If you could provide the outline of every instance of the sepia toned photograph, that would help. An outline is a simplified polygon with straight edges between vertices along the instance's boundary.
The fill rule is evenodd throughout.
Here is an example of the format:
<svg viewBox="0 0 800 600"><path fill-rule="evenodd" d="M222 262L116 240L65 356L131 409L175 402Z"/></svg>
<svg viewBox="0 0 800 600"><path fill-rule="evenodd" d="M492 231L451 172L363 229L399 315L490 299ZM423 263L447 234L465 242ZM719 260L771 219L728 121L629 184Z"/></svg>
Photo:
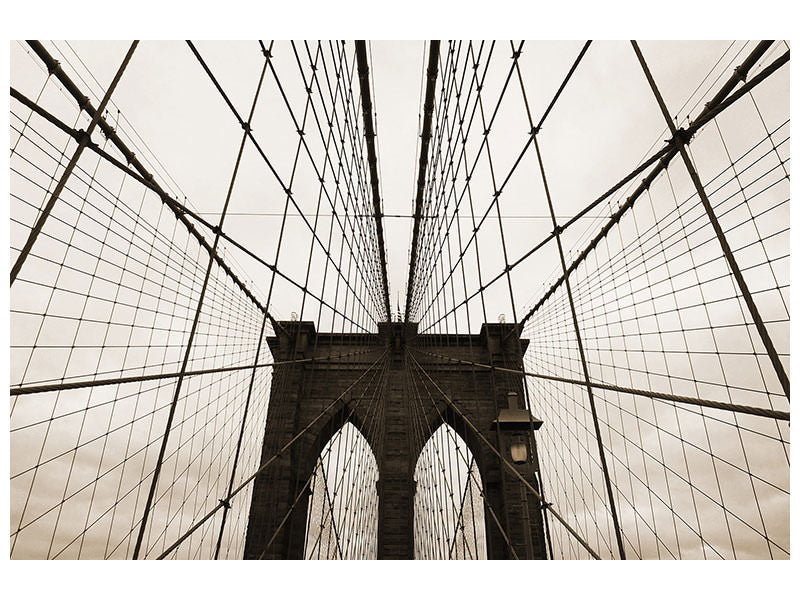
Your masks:
<svg viewBox="0 0 800 600"><path fill-rule="evenodd" d="M9 349L9 559L18 560L581 560L789 560L790 544L790 40L145 40L39 40L9 41Z"/></svg>

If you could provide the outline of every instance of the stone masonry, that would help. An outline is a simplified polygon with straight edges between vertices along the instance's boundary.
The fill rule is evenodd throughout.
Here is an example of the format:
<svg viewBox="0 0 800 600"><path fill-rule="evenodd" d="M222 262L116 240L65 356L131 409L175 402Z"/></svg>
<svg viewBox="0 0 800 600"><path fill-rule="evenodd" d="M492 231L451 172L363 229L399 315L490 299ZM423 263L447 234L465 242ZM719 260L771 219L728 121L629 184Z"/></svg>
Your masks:
<svg viewBox="0 0 800 600"><path fill-rule="evenodd" d="M409 388L407 347L414 358L475 427L509 459L509 444L522 438L528 446L528 463L514 465L537 491L538 460L532 435L516 436L491 426L501 409L508 407L510 391L523 398L522 376L453 362L429 355L434 354L497 367L521 369L521 356L528 342L517 338L513 324L497 323L484 324L478 335L417 335L415 324L381 323L377 334L339 334L317 333L313 322L280 322L277 336L268 340L275 361L315 358L311 361L275 367L261 459L269 459L303 430L308 428L277 461L255 479L250 509L244 559L302 559L309 495L301 492L326 444L344 423L349 421L363 433L376 458L379 470L378 559L414 559L414 469L424 443L413 430L411 402L420 402ZM445 420L465 441L476 460L484 490L495 516L484 510L488 559L514 558L495 519L499 520L519 559L546 559L542 509L537 499L499 459L438 393L416 410L426 422L425 432L434 432ZM375 368L352 385L385 352L388 356L388 374L383 382ZM369 400L377 397L382 404L381 411L370 410ZM341 400L316 421L318 415L347 389ZM367 426L378 413L383 420L382 427Z"/></svg>

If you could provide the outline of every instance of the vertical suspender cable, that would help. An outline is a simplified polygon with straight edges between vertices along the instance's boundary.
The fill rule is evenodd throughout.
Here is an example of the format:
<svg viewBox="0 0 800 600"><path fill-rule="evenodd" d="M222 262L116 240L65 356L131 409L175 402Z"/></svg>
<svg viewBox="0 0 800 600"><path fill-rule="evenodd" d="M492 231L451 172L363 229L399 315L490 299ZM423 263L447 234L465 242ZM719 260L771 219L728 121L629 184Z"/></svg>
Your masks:
<svg viewBox="0 0 800 600"><path fill-rule="evenodd" d="M430 43L424 111L423 129L421 139L417 183L410 263L408 278L405 317L405 323L409 322L410 315L411 301L414 291L414 279L418 250L420 221L422 217L422 208L428 157L428 149L431 136L431 125L434 106L434 101L436 82L438 75L439 40L432 40Z"/></svg>
<svg viewBox="0 0 800 600"><path fill-rule="evenodd" d="M14 283L28 255L45 224L56 202L63 190L83 151L91 141L91 135L101 119L102 115L134 52L139 43L136 39L131 45L104 96L98 108L94 113L90 122L60 179L49 199L32 228L27 239L10 272L10 286ZM79 103L81 110L87 110L91 115L91 108L88 98L84 97L83 101ZM38 41L30 41L31 46L37 51L37 45L44 49Z"/></svg>
<svg viewBox="0 0 800 600"><path fill-rule="evenodd" d="M662 113L668 125L673 136L680 140L678 147L679 152L709 219L730 269L741 291L744 300L749 310L754 323L768 354L788 401L790 397L790 382L779 356L756 305L751 293L707 195L703 185L685 147L688 140L680 138L681 133L674 124L661 94L637 43L632 39L632 46Z"/></svg>

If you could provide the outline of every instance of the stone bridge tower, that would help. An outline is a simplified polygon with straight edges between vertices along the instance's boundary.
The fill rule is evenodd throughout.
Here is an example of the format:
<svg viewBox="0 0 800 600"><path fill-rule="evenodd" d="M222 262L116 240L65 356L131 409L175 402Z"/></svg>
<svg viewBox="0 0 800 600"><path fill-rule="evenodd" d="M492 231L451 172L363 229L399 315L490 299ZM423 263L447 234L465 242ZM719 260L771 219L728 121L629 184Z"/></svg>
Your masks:
<svg viewBox="0 0 800 600"><path fill-rule="evenodd" d="M515 433L497 425L498 416L524 413L514 406L523 393L522 375L457 363L442 357L520 370L527 341L516 337L514 324L498 323L484 324L478 335L418 335L416 324L381 323L377 334L332 334L316 332L313 322L280 322L278 335L268 341L275 361L315 358L311 361L275 367L262 452L262 461L272 457L301 431L308 430L277 461L255 479L250 509L244 559L302 559L309 494L300 494L328 440L348 421L360 430L373 450L379 467L378 559L414 559L414 470L423 445L413 439L405 351L409 346L415 359L474 426L511 461L510 445L524 443L529 459L514 466L539 491L537 455L533 435ZM546 559L542 506L536 497L520 482L442 397L425 409L428 431L434 431L445 421L462 436L476 460L485 494L519 558ZM355 386L320 419L313 420L383 353L388 352L388 373L381 393L383 428L379 440L363 424L367 416L355 400L365 393L366 379ZM484 513L488 559L506 559L514 556L488 509Z"/></svg>

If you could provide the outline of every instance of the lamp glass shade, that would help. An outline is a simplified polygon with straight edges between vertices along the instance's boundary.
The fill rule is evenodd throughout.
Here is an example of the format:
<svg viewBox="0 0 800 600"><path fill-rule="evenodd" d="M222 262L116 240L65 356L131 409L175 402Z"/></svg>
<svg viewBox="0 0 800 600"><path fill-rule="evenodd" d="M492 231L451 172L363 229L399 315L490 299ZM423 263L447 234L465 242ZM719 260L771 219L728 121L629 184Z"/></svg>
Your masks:
<svg viewBox="0 0 800 600"><path fill-rule="evenodd" d="M523 464L527 462L527 446L524 442L516 441L510 445L510 451L511 457L513 462L517 464Z"/></svg>

